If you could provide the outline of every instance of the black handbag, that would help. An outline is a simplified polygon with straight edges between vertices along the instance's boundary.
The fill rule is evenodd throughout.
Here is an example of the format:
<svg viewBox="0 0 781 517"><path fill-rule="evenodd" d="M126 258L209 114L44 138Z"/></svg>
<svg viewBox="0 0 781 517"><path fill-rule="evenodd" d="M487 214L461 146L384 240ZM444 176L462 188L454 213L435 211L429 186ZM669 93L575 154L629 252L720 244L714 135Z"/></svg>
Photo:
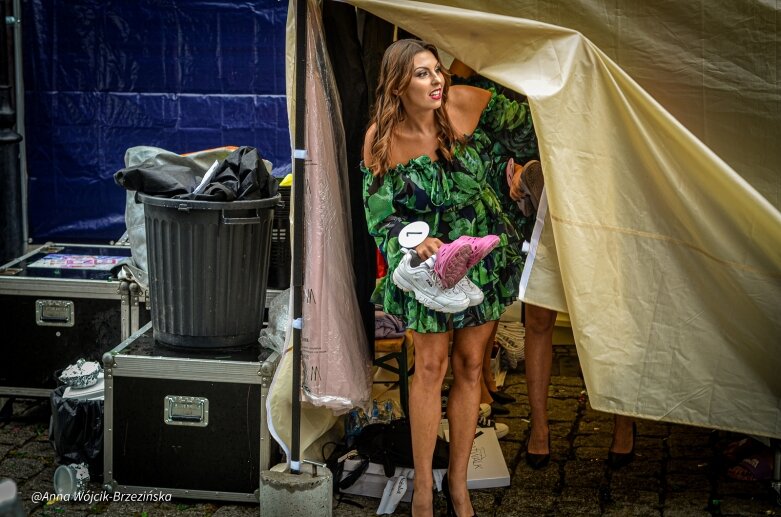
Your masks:
<svg viewBox="0 0 781 517"><path fill-rule="evenodd" d="M383 465L385 477L392 477L397 467L414 468L413 459L411 433L408 418L394 420L389 423L380 423L370 424L364 427L360 434L355 437L354 448L361 459L361 465L338 483L340 489L350 487L365 472L371 462ZM449 444L441 438L437 438L434 453L432 466L436 469L447 469L449 461ZM341 478L341 464L338 476L334 474L336 479Z"/></svg>

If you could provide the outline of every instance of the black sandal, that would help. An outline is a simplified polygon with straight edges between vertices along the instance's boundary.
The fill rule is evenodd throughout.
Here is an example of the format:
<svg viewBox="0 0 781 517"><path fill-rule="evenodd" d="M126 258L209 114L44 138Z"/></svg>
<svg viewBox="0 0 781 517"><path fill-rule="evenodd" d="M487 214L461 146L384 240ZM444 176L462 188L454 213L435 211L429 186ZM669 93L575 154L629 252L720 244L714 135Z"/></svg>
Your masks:
<svg viewBox="0 0 781 517"><path fill-rule="evenodd" d="M632 437L633 435L632 447L630 451L626 453L619 453L608 450L607 465L612 469L616 470L629 464L634 460L635 456L636 434L636 423L632 421Z"/></svg>
<svg viewBox="0 0 781 517"><path fill-rule="evenodd" d="M497 402L490 403L491 411L491 415L510 415L510 410L503 405Z"/></svg>
<svg viewBox="0 0 781 517"><path fill-rule="evenodd" d="M530 453L528 450L528 441L527 441L525 458L526 462L532 469L537 470L544 468L549 464L551 456L551 446L550 431L549 429L548 440L548 446L549 452L546 454L542 454ZM530 436L529 439L530 442Z"/></svg>

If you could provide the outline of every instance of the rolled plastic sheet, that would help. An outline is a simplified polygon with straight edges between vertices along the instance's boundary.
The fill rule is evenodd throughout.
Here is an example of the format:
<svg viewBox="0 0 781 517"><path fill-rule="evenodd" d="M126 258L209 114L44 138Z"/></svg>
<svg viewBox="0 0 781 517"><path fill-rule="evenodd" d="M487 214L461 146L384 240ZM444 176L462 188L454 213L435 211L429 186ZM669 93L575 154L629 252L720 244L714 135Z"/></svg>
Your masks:
<svg viewBox="0 0 781 517"><path fill-rule="evenodd" d="M352 268L352 243L345 143L342 122L338 114L340 104L326 49L318 4L311 1L309 53L307 57L306 104L306 141L307 163L304 176L304 279L302 347L303 388L306 399L315 405L333 409L337 414L368 405L371 392L371 360L355 293L355 280Z"/></svg>
<svg viewBox="0 0 781 517"><path fill-rule="evenodd" d="M290 326L290 315L291 309L290 305L291 295L291 289L286 289L276 296L268 305L268 324L265 328L261 330L259 341L263 348L268 348L275 351L281 355L284 354L286 337Z"/></svg>
<svg viewBox="0 0 781 517"><path fill-rule="evenodd" d="M335 415L345 413L354 407L368 407L371 394L371 360L356 298L351 256L350 210L347 188L345 146L337 92L328 61L318 5L310 0L307 24L308 50L306 72L306 162L304 174L304 268L302 350L302 396L305 403L302 412L301 449L306 457L306 448L335 422ZM275 436L284 443L289 443L292 354L286 352L272 385L269 400L270 414ZM289 16L288 41L295 41L293 21ZM295 2L290 2L290 12L294 12ZM291 79L288 83L291 90L294 83Z"/></svg>
<svg viewBox="0 0 781 517"><path fill-rule="evenodd" d="M355 5L428 40L488 78L527 95L535 123L546 180L547 210L542 212L535 258L529 261L523 301L569 313L591 404L596 410L781 438L781 353L781 213L779 207L779 110L778 61L765 59L778 54L777 5L753 0L736 4L725 0L699 5L632 1L604 2L501 1L428 3L405 0L350 0ZM656 100L606 53L586 36L592 33L612 56L655 91Z"/></svg>

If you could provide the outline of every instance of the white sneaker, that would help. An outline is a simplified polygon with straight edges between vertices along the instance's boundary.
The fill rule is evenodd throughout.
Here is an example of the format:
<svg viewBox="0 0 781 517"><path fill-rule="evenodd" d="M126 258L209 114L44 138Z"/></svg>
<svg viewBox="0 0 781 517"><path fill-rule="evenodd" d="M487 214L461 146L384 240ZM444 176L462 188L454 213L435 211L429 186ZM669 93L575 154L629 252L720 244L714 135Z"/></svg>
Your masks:
<svg viewBox="0 0 781 517"><path fill-rule="evenodd" d="M509 432L509 427L507 424L495 422L494 420L484 416L480 416L478 420L477 428L493 428L495 432L498 439L505 437Z"/></svg>
<svg viewBox="0 0 781 517"><path fill-rule="evenodd" d="M479 408L479 417L482 418L488 418L491 414L491 405L486 403L480 403Z"/></svg>
<svg viewBox="0 0 781 517"><path fill-rule="evenodd" d="M422 261L413 250L408 250L404 255L400 263L393 273L392 277L394 284L406 292L413 291L417 300L425 306L436 311L446 313L456 313L465 310L470 304L470 300L462 290L456 287L448 289L444 288L441 281L427 261Z"/></svg>
<svg viewBox="0 0 781 517"><path fill-rule="evenodd" d="M469 306L475 306L481 304L484 299L484 295L481 289L468 278L465 275L456 285L456 287L463 291L469 299Z"/></svg>
<svg viewBox="0 0 781 517"><path fill-rule="evenodd" d="M464 292L469 300L469 307L481 304L484 299L484 295L481 289L468 278L465 276L458 281L454 287ZM424 262L433 268L436 263L436 254ZM437 275L436 270L435 271L435 275Z"/></svg>

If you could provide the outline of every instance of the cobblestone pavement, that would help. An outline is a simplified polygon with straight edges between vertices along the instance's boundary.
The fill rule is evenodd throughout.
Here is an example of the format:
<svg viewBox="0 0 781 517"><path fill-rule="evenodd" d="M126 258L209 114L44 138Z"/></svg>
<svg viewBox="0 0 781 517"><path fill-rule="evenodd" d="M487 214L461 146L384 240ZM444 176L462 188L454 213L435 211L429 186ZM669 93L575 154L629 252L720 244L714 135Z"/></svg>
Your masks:
<svg viewBox="0 0 781 517"><path fill-rule="evenodd" d="M510 487L471 492L477 515L513 516L576 515L646 516L781 515L781 507L776 505L776 497L767 483L732 481L724 475L726 467L719 451L737 435L687 426L639 421L635 461L624 469L612 471L605 466L604 460L611 438L613 416L592 410L589 406L574 347L557 345L549 404L553 453L551 465L540 471L533 471L524 463L524 444L528 434L528 407L523 372L509 372L505 390L518 399L509 416L496 419L510 425L510 434L500 442L512 477ZM215 516L226 517L258 515L258 505L213 503L176 499L170 502L32 503L33 492L51 492L53 472L57 466L52 448L48 441L48 402L16 400L12 421L0 423L0 478L8 477L16 481L25 510L35 516ZM335 516L375 516L378 500L346 495L335 507ZM440 495L436 501L438 514L445 514L445 500ZM402 502L396 514L408 514L409 506ZM99 493L101 484L92 482L89 489Z"/></svg>

